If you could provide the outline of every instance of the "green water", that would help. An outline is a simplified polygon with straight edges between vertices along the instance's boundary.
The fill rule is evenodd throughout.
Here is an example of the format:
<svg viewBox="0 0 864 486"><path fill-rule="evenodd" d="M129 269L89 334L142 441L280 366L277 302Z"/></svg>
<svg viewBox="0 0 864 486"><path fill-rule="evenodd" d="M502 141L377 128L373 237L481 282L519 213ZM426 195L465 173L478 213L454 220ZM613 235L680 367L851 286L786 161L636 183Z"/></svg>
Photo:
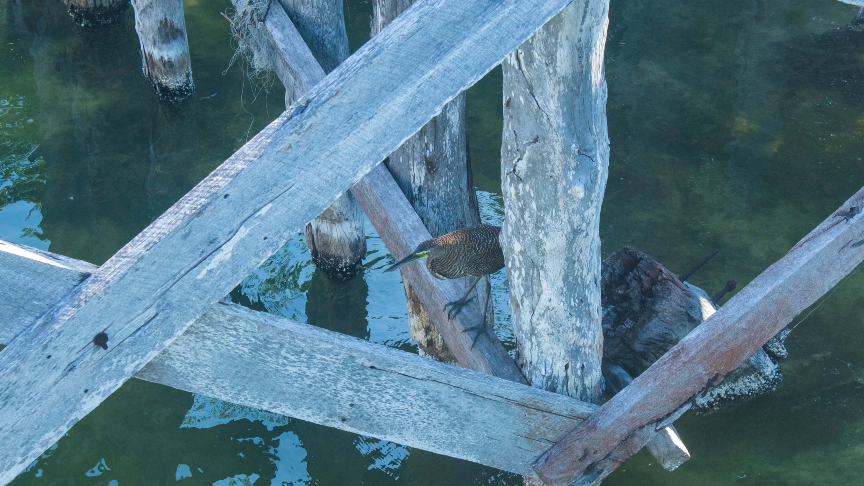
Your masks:
<svg viewBox="0 0 864 486"><path fill-rule="evenodd" d="M839 32L858 10L833 0L690 2L680 0L612 1L607 45L608 111L612 158L601 229L604 256L627 244L635 245L680 274L718 246L723 251L690 281L713 294L732 278L743 287L864 184L864 35ZM73 28L59 0L28 0L19 19L0 14L0 238L101 264L282 110L282 92L256 93L236 66L226 70L232 54L228 25L219 13L230 5L186 0L185 9L196 90L193 101L177 106L160 105L143 75L130 11L122 24L91 32ZM217 401L133 379L77 424L12 484L17 485L269 484L274 485L518 485L520 478L485 467ZM864 484L859 471L864 460L864 278L857 271L789 337L783 389L731 410L706 417L686 415L675 424L694 457L673 474L663 471L642 451L607 479L609 485L700 484ZM365 272L350 282L332 283L313 270L301 238L295 238L230 294L235 302L412 352L399 276L381 272L388 253L368 224L369 250ZM500 222L500 70L495 70L468 92L468 114L473 168L485 222ZM371 6L363 0L346 1L346 20L353 51L367 38ZM502 274L493 277L498 333L512 347Z"/></svg>

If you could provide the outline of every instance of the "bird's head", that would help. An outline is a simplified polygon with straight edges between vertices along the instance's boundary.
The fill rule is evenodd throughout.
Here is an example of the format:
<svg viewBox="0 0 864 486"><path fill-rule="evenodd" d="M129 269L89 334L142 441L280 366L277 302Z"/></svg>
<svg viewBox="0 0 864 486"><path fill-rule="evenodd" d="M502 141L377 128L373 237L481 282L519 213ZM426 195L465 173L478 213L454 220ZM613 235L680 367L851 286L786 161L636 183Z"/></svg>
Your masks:
<svg viewBox="0 0 864 486"><path fill-rule="evenodd" d="M407 263L423 259L429 258L430 256L434 258L437 253L436 249L436 245L434 245L433 240L427 240L418 245L418 247L410 254L405 258L388 267L384 272L390 272Z"/></svg>

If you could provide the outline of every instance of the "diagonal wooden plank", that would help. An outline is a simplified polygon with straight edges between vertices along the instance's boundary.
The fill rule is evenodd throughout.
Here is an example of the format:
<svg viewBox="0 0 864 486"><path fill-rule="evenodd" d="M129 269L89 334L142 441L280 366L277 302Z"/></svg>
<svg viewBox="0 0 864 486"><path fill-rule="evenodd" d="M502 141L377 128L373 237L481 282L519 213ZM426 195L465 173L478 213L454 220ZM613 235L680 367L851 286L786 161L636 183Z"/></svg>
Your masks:
<svg viewBox="0 0 864 486"><path fill-rule="evenodd" d="M43 314L49 308L58 302L59 298L71 291L88 276L99 268L85 262L27 247L23 247L0 241L0 284L5 289L0 300L0 344L7 344Z"/></svg>
<svg viewBox="0 0 864 486"><path fill-rule="evenodd" d="M408 279L442 336L461 366L523 384L527 383L517 365L491 330L479 339L472 350L474 332L464 333L464 329L479 325L484 321L477 300L470 302L454 319L449 319L444 308L445 303L459 299L465 290L456 280L436 280L422 263L403 267L403 274ZM406 257L421 242L432 237L406 199L386 167L382 164L375 168L350 190L354 195L396 260Z"/></svg>
<svg viewBox="0 0 864 486"><path fill-rule="evenodd" d="M425 309L434 309L430 316L450 349L454 352L461 366L526 384L524 376L506 352L497 337L480 340L475 347L471 345L462 331L480 322L482 318L479 308L473 302L451 321L443 311L443 303L455 300L462 292L455 283L434 279L420 264L406 269L402 273L415 290L421 289L419 295ZM398 259L404 257L420 243L431 236L398 187L386 168L380 164L351 189L388 248ZM286 13L280 8L271 8L264 24L263 32L269 39L276 73L285 86L301 95L326 76ZM689 459L690 455L674 428L670 426L660 431L648 444L648 449L665 469L673 470ZM242 0L234 0L235 6Z"/></svg>
<svg viewBox="0 0 864 486"><path fill-rule="evenodd" d="M175 339L193 321L308 222L439 111L453 97L481 77L571 0L422 0L306 94L291 113L283 114L114 256L89 279L16 339L0 355L0 482L8 482L74 424ZM109 336L107 352L90 343L99 331Z"/></svg>
<svg viewBox="0 0 864 486"><path fill-rule="evenodd" d="M490 339L480 339L472 349L472 334L462 333L463 329L471 327L482 321L482 316L476 302L469 303L455 319L449 320L443 310L445 303L459 298L465 292L456 281L444 281L433 278L421 264L406 268L406 276L420 295L425 307L433 310L430 316L463 367L526 384L525 378L498 339L490 332ZM431 236L383 164L379 164L351 189L387 247L398 258L404 257L420 243ZM325 74L289 18L277 2L273 4L264 23L264 32L270 40L276 73L284 85L293 87L296 93L303 94L325 78Z"/></svg>
<svg viewBox="0 0 864 486"><path fill-rule="evenodd" d="M198 318L183 334L136 374L137 378L385 440L533 477L532 463L553 443L598 407L577 400L443 364L419 356L226 303L220 303ZM44 287L43 299L26 303L28 313L43 313L97 268L66 258L63 267L50 266L63 257L0 242L0 270L7 265L20 270L13 281L6 274L1 282L12 285L9 297L24 302L28 289ZM16 335L24 329L16 324L17 310L0 307L0 335ZM61 269L47 277L43 271L46 267ZM418 414L431 420L416 420Z"/></svg>
<svg viewBox="0 0 864 486"><path fill-rule="evenodd" d="M761 346L785 327L797 315L815 302L864 260L864 193L862 188L839 209L797 244L780 260L767 269L637 378L545 454L535 466L535 471L548 484L570 484L581 477L586 480L605 477L609 470L633 454L660 424L669 423L686 410L691 399L718 382L756 352Z"/></svg>

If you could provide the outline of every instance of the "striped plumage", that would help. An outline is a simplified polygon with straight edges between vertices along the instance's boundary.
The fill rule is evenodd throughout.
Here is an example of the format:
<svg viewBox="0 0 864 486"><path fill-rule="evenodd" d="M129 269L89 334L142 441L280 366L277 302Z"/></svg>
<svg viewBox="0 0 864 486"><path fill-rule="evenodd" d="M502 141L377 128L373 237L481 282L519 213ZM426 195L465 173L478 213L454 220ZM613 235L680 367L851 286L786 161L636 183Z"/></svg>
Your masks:
<svg viewBox="0 0 864 486"><path fill-rule="evenodd" d="M504 267L504 256L499 242L500 226L481 225L473 227L462 228L425 242L421 246L425 245L431 250L430 255L426 260L427 268L433 276L439 279L452 279L470 276L484 276L495 272Z"/></svg>
<svg viewBox="0 0 864 486"><path fill-rule="evenodd" d="M504 257L499 241L501 227L488 225L462 228L433 239L422 242L411 254L387 268L385 272L392 271L404 264L425 258L427 268L434 277L444 280L466 277L476 277L460 299L447 303L444 308L447 312L448 318L458 315L463 307L475 298L471 293L483 276L496 272L504 267ZM487 334L485 320L478 325L463 329L463 332L478 330L472 344L472 349L481 335Z"/></svg>

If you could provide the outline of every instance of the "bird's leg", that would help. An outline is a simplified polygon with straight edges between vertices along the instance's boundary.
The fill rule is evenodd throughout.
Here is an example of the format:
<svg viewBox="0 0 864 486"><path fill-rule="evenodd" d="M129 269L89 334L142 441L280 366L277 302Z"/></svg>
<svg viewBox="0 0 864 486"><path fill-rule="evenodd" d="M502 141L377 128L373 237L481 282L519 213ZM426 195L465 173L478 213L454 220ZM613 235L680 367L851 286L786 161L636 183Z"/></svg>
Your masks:
<svg viewBox="0 0 864 486"><path fill-rule="evenodd" d="M472 300L474 299L474 296L467 298L471 292L476 286L479 281L482 277L477 277L473 284L472 284L461 298L455 301L449 302L444 306L444 310L447 310L448 314L448 319L451 319L459 314L464 306ZM448 307L452 307L452 308L448 310Z"/></svg>
<svg viewBox="0 0 864 486"><path fill-rule="evenodd" d="M445 310L450 306L454 307L448 313L448 318L455 317L467 303L474 299L474 296L468 298L468 296L482 278L483 277L477 277L473 283L459 300L451 302L445 305ZM462 333L477 330L477 333L474 338L470 349L473 349L481 335L487 334L487 327L485 321L479 325L463 329Z"/></svg>

